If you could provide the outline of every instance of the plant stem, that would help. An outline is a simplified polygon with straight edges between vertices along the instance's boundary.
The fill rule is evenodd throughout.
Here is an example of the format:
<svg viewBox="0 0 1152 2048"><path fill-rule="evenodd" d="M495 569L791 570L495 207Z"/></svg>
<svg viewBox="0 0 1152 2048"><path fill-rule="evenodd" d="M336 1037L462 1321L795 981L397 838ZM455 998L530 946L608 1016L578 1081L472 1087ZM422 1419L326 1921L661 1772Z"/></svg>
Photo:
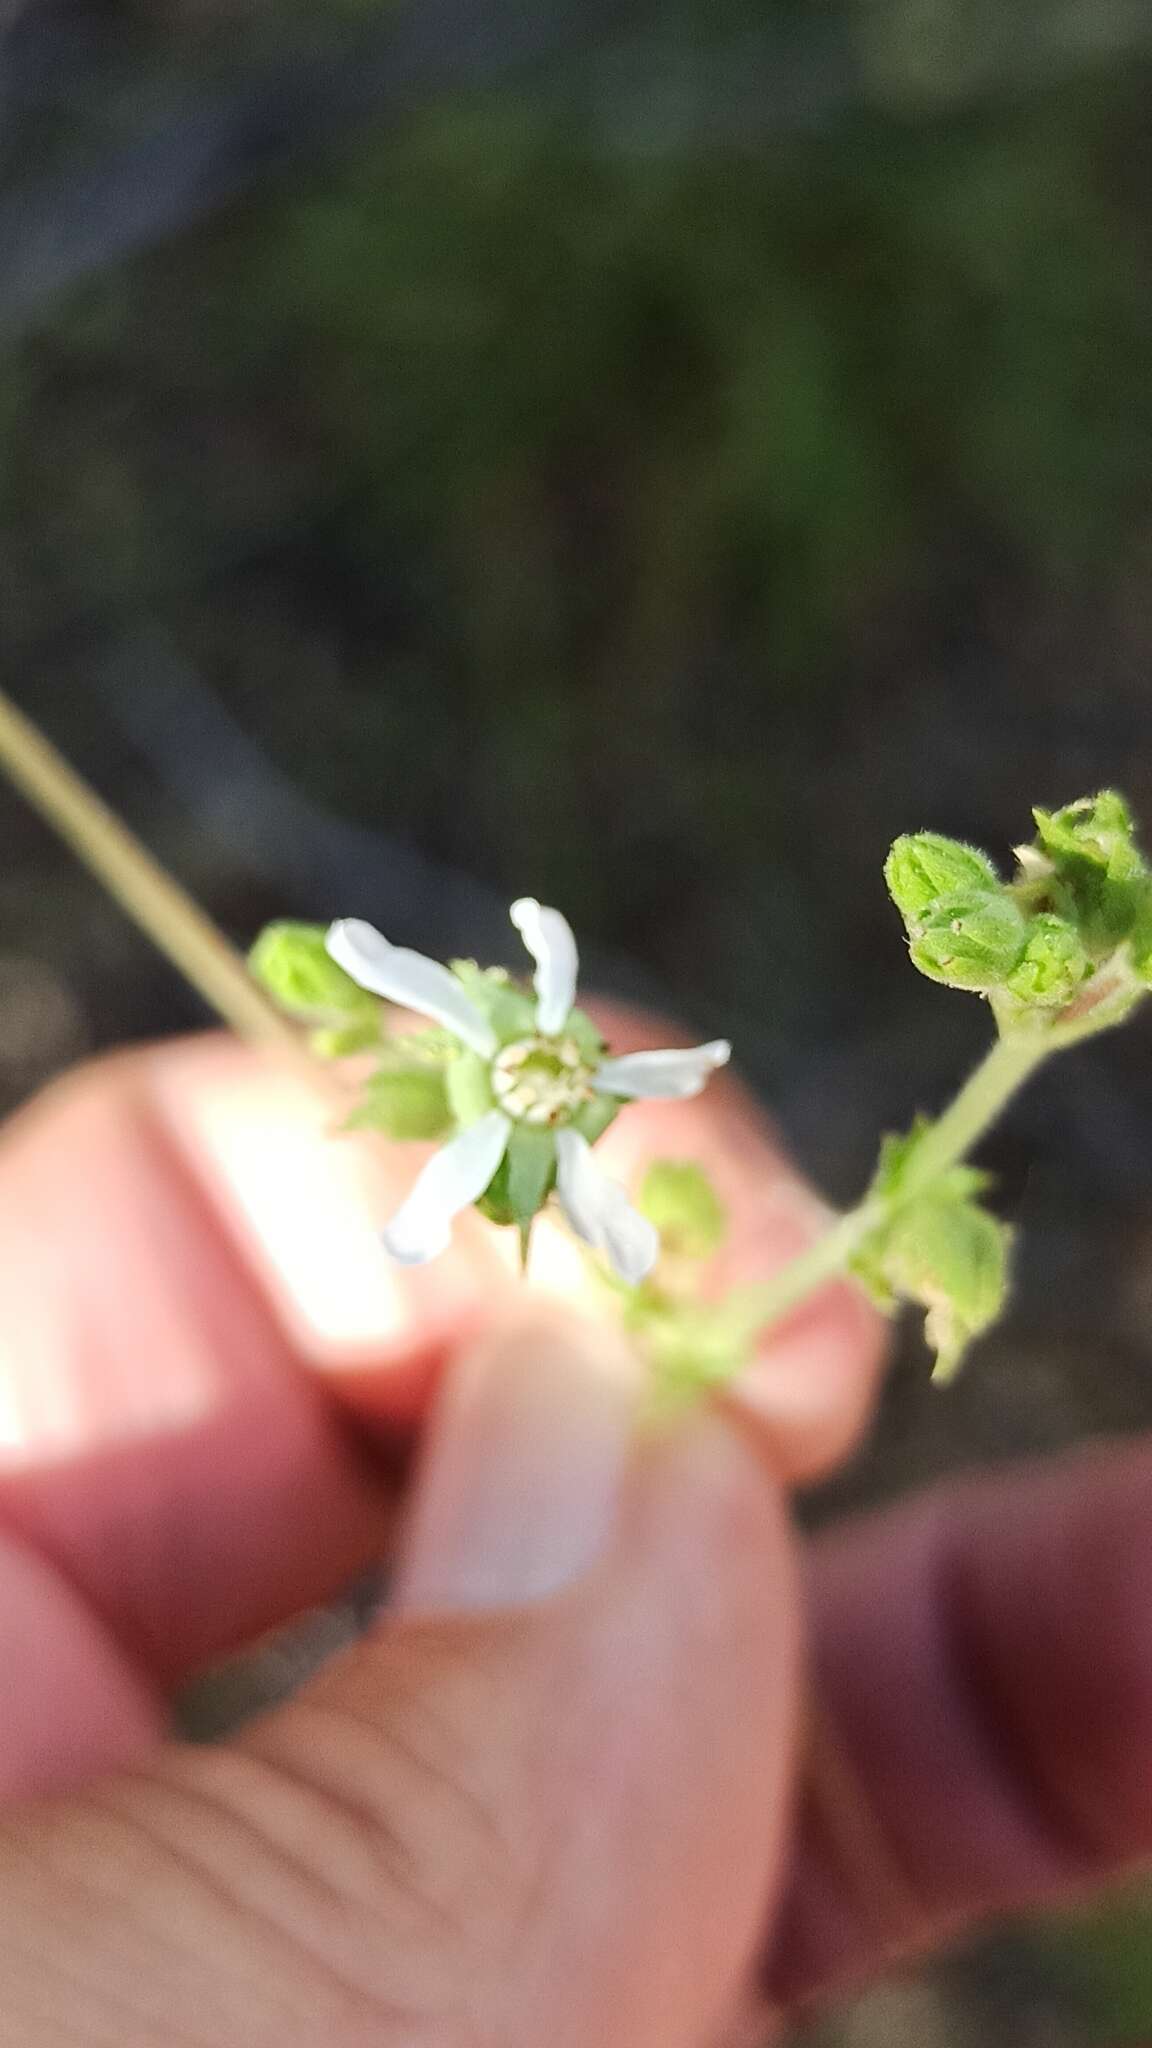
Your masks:
<svg viewBox="0 0 1152 2048"><path fill-rule="evenodd" d="M172 879L31 722L0 691L0 767L138 925L227 1024L245 1041L286 1051L297 1061L308 1060L300 1038L251 979L244 961L196 902Z"/></svg>
<svg viewBox="0 0 1152 2048"><path fill-rule="evenodd" d="M734 1330L749 1339L776 1323L828 1281L845 1273L870 1234L964 1157L991 1124L1014 1093L1053 1050L1052 1041L1039 1036L1016 1035L999 1038L941 1117L927 1129L914 1150L896 1202L890 1197L867 1196L857 1207L841 1216L825 1235L761 1286L742 1290L730 1305Z"/></svg>
<svg viewBox="0 0 1152 2048"><path fill-rule="evenodd" d="M899 1191L901 1203L918 1195L942 1173L960 1161L995 1120L1014 1093L1053 1050L1051 1041L1038 1034L1004 1036L997 1040L942 1116L925 1131L913 1153Z"/></svg>

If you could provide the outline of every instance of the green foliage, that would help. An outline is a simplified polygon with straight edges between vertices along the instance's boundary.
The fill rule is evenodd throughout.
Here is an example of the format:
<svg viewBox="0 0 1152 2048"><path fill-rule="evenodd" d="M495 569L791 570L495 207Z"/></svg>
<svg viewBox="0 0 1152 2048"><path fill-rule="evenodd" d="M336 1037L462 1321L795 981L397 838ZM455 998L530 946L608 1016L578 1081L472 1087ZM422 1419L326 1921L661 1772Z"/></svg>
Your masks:
<svg viewBox="0 0 1152 2048"><path fill-rule="evenodd" d="M916 1302L925 1310L925 1336L936 1357L934 1376L946 1380L954 1375L970 1345L1001 1313L1007 1293L1011 1232L977 1200L985 1176L964 1165L952 1166L908 1200L904 1191L918 1148L932 1126L921 1119L907 1136L889 1136L884 1142L870 1197L879 1197L891 1205L890 1214L854 1257L851 1268L879 1306L889 1313L902 1301Z"/></svg>
<svg viewBox="0 0 1152 2048"><path fill-rule="evenodd" d="M663 1252L677 1258L707 1259L721 1247L727 1232L727 1214L705 1170L693 1161L656 1160L646 1169L637 1196L638 1207L658 1228Z"/></svg>

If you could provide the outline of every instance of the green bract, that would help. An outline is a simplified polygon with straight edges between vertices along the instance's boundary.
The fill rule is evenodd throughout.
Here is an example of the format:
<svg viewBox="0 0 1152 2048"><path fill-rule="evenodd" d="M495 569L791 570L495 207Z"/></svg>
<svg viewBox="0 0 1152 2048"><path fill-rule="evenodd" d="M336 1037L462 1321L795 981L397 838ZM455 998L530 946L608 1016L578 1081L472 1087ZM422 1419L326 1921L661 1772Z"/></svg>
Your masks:
<svg viewBox="0 0 1152 2048"><path fill-rule="evenodd" d="M884 870L890 895L909 927L915 926L940 899L1000 888L1000 880L990 860L980 850L939 834L924 832L900 837L891 848Z"/></svg>

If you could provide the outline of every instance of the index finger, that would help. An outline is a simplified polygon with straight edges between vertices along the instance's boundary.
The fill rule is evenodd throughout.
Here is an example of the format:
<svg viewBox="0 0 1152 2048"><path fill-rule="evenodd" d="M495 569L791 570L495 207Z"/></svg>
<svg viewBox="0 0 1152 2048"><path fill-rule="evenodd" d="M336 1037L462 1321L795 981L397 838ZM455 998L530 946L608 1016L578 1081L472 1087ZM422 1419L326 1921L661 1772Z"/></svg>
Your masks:
<svg viewBox="0 0 1152 2048"><path fill-rule="evenodd" d="M163 1684L326 1596L388 1545L401 1466L447 1356L517 1280L494 1232L474 1218L458 1226L453 1253L430 1268L400 1273L383 1258L376 1234L412 1170L403 1152L366 1138L334 1138L332 1105L299 1078L217 1037L122 1056L68 1078L15 1121L0 1147L0 1522L52 1561ZM733 1261L770 1267L811 1223L811 1202L768 1140L748 1096L721 1092L692 1104L641 1105L620 1120L618 1145L701 1156L733 1210ZM766 1362L784 1406L828 1368L857 1391L868 1384L876 1348L855 1317L834 1306L816 1310L789 1371L787 1343ZM613 1020L617 1042L639 1035L639 1019ZM825 1442L829 1383L817 1404Z"/></svg>

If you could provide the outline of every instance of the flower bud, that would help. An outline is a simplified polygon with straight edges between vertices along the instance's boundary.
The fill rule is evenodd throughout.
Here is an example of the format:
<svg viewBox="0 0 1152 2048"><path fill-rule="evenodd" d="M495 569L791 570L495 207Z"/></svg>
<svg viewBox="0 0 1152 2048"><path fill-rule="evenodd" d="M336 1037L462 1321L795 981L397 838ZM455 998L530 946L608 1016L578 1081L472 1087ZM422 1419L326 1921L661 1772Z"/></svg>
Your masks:
<svg viewBox="0 0 1152 2048"><path fill-rule="evenodd" d="M955 895L940 901L914 930L910 951L913 963L925 976L950 986L985 993L1002 987L1025 953L1028 936L1028 921L1014 899L1004 891L993 893Z"/></svg>
<svg viewBox="0 0 1152 2048"><path fill-rule="evenodd" d="M250 971L281 1007L293 1015L313 1020L376 1019L380 1006L329 955L325 946L326 926L284 921L267 925L247 957Z"/></svg>
<svg viewBox="0 0 1152 2048"><path fill-rule="evenodd" d="M997 890L1001 883L992 864L979 850L934 832L922 832L897 838L885 863L885 879L894 902L908 926L917 925L929 910L943 897Z"/></svg>
<svg viewBox="0 0 1152 2048"><path fill-rule="evenodd" d="M1071 999L1092 970L1092 962L1075 926L1063 917L1043 912L1029 922L1027 943L1022 958L1003 983L1006 991L1024 1005L1062 1009Z"/></svg>
<svg viewBox="0 0 1152 2048"><path fill-rule="evenodd" d="M1119 793L1108 789L1091 798L1081 799L1053 813L1040 809L1034 810L1040 844L1058 869L1069 861L1076 865L1086 862L1104 871L1111 880L1124 881L1143 873L1143 862L1134 841L1134 829L1127 805Z"/></svg>

